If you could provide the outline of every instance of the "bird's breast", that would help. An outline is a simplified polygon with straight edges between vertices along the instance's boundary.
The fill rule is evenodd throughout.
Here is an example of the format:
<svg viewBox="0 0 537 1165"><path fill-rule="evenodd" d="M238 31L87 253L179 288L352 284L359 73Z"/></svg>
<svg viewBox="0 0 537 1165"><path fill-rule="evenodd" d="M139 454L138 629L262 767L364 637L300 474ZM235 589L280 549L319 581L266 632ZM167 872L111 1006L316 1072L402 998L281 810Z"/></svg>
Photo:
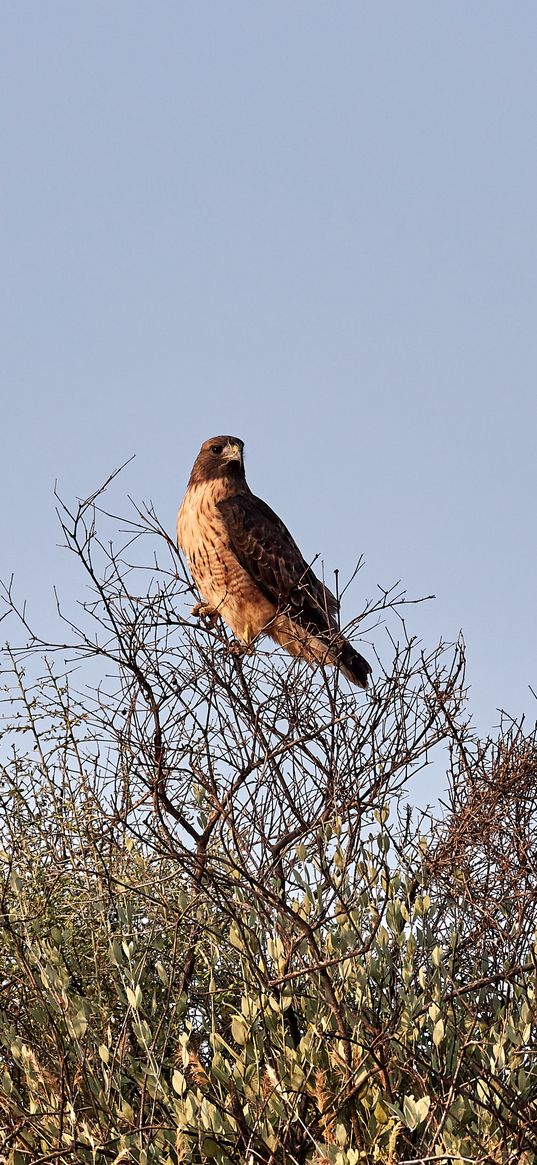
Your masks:
<svg viewBox="0 0 537 1165"><path fill-rule="evenodd" d="M273 617L276 607L263 596L252 577L239 562L230 546L224 519L216 503L220 500L213 482L205 485L189 487L179 511L177 525L177 540L187 559L191 573L205 601L216 608L238 638L248 640L260 632Z"/></svg>
<svg viewBox="0 0 537 1165"><path fill-rule="evenodd" d="M194 486L188 489L179 511L177 525L177 536L178 544L185 554L195 580L200 587L208 571L215 576L221 573L220 565L226 544L226 535L221 515L217 507L214 492L209 486L199 487Z"/></svg>

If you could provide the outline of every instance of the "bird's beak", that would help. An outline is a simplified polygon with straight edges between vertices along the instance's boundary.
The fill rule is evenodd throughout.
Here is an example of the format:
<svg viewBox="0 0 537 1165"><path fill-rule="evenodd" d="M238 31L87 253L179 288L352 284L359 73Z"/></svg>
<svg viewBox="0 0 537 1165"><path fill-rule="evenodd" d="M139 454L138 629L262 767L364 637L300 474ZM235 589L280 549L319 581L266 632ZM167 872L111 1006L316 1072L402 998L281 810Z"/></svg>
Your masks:
<svg viewBox="0 0 537 1165"><path fill-rule="evenodd" d="M239 461L239 463L242 463L242 450L240 446L241 445L228 443L225 450L225 456L227 461Z"/></svg>

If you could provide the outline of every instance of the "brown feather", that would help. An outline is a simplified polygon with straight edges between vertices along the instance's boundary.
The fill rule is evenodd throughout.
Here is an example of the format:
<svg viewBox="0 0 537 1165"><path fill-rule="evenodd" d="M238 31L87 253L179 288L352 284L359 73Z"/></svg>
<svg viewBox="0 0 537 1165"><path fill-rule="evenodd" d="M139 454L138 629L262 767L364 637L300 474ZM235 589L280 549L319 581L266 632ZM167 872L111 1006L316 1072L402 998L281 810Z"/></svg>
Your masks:
<svg viewBox="0 0 537 1165"><path fill-rule="evenodd" d="M242 456L243 444L238 438L220 436L204 442L191 473L188 487L179 512L177 528L178 544L185 554L194 579L210 610L221 615L237 638L247 643L262 633L268 634L291 654L313 663L338 664L349 680L366 688L371 667L339 631L336 619L338 605L334 596L314 574L285 525L269 506L251 492L246 481Z"/></svg>

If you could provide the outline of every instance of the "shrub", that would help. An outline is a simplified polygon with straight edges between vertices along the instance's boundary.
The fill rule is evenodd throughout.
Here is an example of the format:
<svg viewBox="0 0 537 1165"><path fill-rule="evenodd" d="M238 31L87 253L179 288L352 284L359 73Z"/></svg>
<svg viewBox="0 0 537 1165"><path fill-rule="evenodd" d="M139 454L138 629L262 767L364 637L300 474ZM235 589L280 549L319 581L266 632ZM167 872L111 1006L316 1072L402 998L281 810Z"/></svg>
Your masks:
<svg viewBox="0 0 537 1165"><path fill-rule="evenodd" d="M114 549L98 531L108 520L97 494L73 513L61 509L65 539L87 573L91 588L78 626L64 616L65 642L47 645L32 631L22 608L25 647L6 649L4 676L0 1041L4 1054L0 1114L7 1165L73 1162L175 1165L179 1162L318 1163L454 1161L519 1163L537 1161L535 1000L536 740L519 725L505 724L497 741L478 742L467 720L462 643L425 652L406 633L404 596L388 590L355 621L390 645L388 665L379 657L371 695L358 694L335 677L267 652L237 656L223 628L201 627L184 613L189 586L176 551L152 511L138 511ZM413 774L426 766L440 772L449 758L449 802L442 817L410 810L407 791ZM5 603L16 615L17 603L8 588Z"/></svg>

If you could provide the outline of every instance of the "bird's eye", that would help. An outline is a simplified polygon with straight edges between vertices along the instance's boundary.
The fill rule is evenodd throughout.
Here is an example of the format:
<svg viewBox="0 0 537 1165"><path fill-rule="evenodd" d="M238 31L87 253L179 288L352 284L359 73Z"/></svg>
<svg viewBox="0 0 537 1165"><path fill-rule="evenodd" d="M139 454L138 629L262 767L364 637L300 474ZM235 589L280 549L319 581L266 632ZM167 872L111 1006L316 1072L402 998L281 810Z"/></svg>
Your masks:
<svg viewBox="0 0 537 1165"><path fill-rule="evenodd" d="M216 444L211 446L211 452L216 455L221 454L223 449L222 445Z"/></svg>

